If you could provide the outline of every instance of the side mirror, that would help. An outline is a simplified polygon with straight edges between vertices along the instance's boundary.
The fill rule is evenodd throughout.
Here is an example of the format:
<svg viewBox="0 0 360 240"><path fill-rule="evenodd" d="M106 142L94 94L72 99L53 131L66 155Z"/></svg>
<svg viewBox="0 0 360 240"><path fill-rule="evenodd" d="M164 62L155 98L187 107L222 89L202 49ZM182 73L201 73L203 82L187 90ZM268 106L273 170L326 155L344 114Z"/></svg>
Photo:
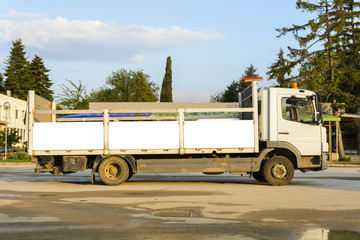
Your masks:
<svg viewBox="0 0 360 240"><path fill-rule="evenodd" d="M317 125L320 125L322 122L322 117L321 113L316 113L315 116L315 121Z"/></svg>

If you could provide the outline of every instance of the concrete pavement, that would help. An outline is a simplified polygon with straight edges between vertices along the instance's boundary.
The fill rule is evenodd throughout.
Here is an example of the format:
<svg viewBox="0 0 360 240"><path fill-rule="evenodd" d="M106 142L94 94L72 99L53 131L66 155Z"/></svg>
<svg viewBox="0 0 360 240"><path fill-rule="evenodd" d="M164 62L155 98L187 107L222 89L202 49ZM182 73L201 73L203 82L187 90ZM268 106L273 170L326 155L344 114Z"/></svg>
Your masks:
<svg viewBox="0 0 360 240"><path fill-rule="evenodd" d="M275 187L263 184L244 176L226 174L211 176L200 174L152 174L134 175L130 181L118 186L108 186L101 184L98 178L96 184L92 185L89 171L61 176L54 176L48 173L36 174L30 169L22 169L22 167L6 168L2 165L0 169L0 239L137 239L304 239L332 239L336 236L345 239L359 239L360 213L360 190L359 186L360 176L360 168L330 168L326 171L303 173L297 171L293 180L288 186Z"/></svg>

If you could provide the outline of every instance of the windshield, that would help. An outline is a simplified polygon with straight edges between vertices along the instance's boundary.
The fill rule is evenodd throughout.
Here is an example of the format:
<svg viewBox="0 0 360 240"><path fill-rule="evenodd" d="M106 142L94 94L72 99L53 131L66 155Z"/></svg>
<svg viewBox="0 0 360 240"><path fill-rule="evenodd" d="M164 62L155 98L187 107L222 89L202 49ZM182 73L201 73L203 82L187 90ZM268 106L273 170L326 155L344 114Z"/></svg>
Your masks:
<svg viewBox="0 0 360 240"><path fill-rule="evenodd" d="M310 99L306 98L286 97L282 98L282 117L286 120L304 123L311 124L315 124L315 114L314 109L313 102L310 97Z"/></svg>

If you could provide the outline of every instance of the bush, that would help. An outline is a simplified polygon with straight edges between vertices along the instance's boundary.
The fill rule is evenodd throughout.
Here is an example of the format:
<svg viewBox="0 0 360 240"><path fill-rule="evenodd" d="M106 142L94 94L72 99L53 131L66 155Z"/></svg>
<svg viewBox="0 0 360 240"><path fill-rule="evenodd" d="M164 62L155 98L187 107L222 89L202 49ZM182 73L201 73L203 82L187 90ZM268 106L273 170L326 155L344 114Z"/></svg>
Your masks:
<svg viewBox="0 0 360 240"><path fill-rule="evenodd" d="M340 158L339 161L344 162L350 162L351 160L351 158L345 157L344 158Z"/></svg>

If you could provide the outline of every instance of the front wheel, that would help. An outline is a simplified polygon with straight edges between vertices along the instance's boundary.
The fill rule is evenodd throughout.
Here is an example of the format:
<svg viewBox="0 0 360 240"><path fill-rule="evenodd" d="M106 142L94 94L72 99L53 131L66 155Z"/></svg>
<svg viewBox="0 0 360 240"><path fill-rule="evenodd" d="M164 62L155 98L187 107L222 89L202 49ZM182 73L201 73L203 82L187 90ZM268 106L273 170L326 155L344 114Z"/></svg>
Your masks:
<svg viewBox="0 0 360 240"><path fill-rule="evenodd" d="M294 175L294 168L292 163L286 157L280 156L274 156L266 162L264 166L263 171L264 180L270 184L275 186L279 186L286 185L291 181Z"/></svg>
<svg viewBox="0 0 360 240"><path fill-rule="evenodd" d="M101 161L98 171L100 179L102 180L102 182L108 185L118 185L126 181L129 177L129 168L125 160L119 157L115 156L110 156Z"/></svg>

